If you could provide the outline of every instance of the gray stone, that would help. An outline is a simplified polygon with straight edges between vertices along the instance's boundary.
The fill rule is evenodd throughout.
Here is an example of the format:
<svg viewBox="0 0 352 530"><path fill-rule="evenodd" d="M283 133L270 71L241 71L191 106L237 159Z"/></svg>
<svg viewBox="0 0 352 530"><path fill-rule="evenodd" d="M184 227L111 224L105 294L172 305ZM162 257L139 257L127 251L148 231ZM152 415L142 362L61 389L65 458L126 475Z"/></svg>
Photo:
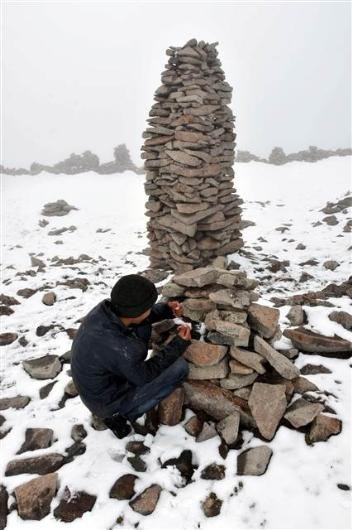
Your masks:
<svg viewBox="0 0 352 530"><path fill-rule="evenodd" d="M202 442L217 436L217 432L214 423L212 423L204 422L204 423L201 430L197 436L196 437L196 442Z"/></svg>
<svg viewBox="0 0 352 530"><path fill-rule="evenodd" d="M42 475L53 472L60 468L65 462L65 457L58 453L48 453L40 456L21 459L15 459L8 462L5 472L5 476L9 476L21 474L26 473L34 473Z"/></svg>
<svg viewBox="0 0 352 530"><path fill-rule="evenodd" d="M217 423L216 428L217 431L225 442L225 443L229 445L233 444L236 440L238 436L239 427L240 421L240 416L239 412L235 412L224 418L224 419Z"/></svg>
<svg viewBox="0 0 352 530"><path fill-rule="evenodd" d="M266 471L273 453L271 449L267 446L262 445L254 448L247 449L245 452L240 453L237 459L237 475L253 475L258 476L263 475Z"/></svg>
<svg viewBox="0 0 352 530"><path fill-rule="evenodd" d="M49 428L27 428L25 434L25 440L21 447L16 454L20 454L24 452L29 451L46 448L52 445L53 439L53 430Z"/></svg>
<svg viewBox="0 0 352 530"><path fill-rule="evenodd" d="M271 440L274 436L280 421L286 409L287 404L284 385L273 385L262 383L254 383L248 402L249 407L258 427L259 431L264 438Z"/></svg>
<svg viewBox="0 0 352 530"><path fill-rule="evenodd" d="M220 382L221 387L226 389L233 390L241 388L250 385L255 381L258 376L257 372L252 374L244 375L230 374L226 379L222 379Z"/></svg>
<svg viewBox="0 0 352 530"><path fill-rule="evenodd" d="M232 358L256 371L257 373L262 374L266 371L263 365L266 360L261 356L254 352L236 347L230 347L229 353Z"/></svg>
<svg viewBox="0 0 352 530"><path fill-rule="evenodd" d="M205 366L210 366L218 364L222 360L225 355L227 351L227 346L217 345L211 344L204 341L197 340L193 339L190 346L189 345L184 354L185 359L191 362L200 367Z"/></svg>
<svg viewBox="0 0 352 530"><path fill-rule="evenodd" d="M174 276L173 280L176 284L187 287L202 287L209 284L214 283L218 275L218 271L216 268L206 267L194 269L181 275Z"/></svg>
<svg viewBox="0 0 352 530"><path fill-rule="evenodd" d="M234 359L230 361L229 360L229 365L231 374L244 375L248 375L253 373L254 371L253 369L245 365Z"/></svg>
<svg viewBox="0 0 352 530"><path fill-rule="evenodd" d="M280 313L278 309L270 307L265 306L257 303L252 303L248 308L248 321L252 329L256 330L261 336L265 338L269 338L273 337L276 331L278 324Z"/></svg>
<svg viewBox="0 0 352 530"><path fill-rule="evenodd" d="M305 313L301 305L296 305L291 307L286 316L287 318L293 326L298 326L304 323L305 317Z"/></svg>
<svg viewBox="0 0 352 530"><path fill-rule="evenodd" d="M0 410L5 410L9 408L21 409L28 405L30 401L30 397L26 396L21 396L20 395L10 398L1 398L0 401Z"/></svg>
<svg viewBox="0 0 352 530"><path fill-rule="evenodd" d="M321 413L324 409L324 405L317 403L312 403L308 401L303 398L299 398L288 408L285 415L285 419L290 422L293 427L298 428L302 427L312 422L317 415Z"/></svg>
<svg viewBox="0 0 352 530"><path fill-rule="evenodd" d="M260 338L257 334L254 339L254 348L256 352L263 356L276 371L283 377L287 379L294 379L300 375L299 369L288 359L283 355L278 352L261 337Z"/></svg>
<svg viewBox="0 0 352 530"><path fill-rule="evenodd" d="M42 303L48 306L52 306L56 301L57 298L55 292L51 291L52 292L45 293L42 298Z"/></svg>
<svg viewBox="0 0 352 530"><path fill-rule="evenodd" d="M62 369L62 365L57 355L46 355L35 359L28 360L21 362L24 369L32 378L39 379L51 379L55 377L60 373Z"/></svg>

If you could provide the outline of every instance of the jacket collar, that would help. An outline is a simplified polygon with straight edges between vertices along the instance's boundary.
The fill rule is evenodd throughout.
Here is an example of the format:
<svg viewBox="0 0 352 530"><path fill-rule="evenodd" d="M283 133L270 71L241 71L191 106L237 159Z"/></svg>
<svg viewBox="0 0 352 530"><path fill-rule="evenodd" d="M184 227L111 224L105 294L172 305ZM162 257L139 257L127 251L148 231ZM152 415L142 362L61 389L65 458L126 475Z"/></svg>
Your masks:
<svg viewBox="0 0 352 530"><path fill-rule="evenodd" d="M113 307L109 298L105 298L101 303L101 307L104 313L108 318L110 322L111 322L120 329L123 333L127 334L131 334L133 331L133 326L125 326L124 324L116 314L114 311Z"/></svg>

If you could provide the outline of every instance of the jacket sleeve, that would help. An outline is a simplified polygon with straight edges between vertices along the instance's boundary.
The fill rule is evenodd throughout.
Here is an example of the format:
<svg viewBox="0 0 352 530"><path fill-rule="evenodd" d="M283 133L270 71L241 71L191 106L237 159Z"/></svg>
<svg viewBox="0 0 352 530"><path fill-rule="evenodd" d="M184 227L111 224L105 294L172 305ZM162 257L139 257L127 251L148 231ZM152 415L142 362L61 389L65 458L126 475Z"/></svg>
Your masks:
<svg viewBox="0 0 352 530"><path fill-rule="evenodd" d="M151 324L158 322L165 319L171 319L175 318L175 317L171 309L166 302L158 302L160 303L155 303L152 308L149 316L146 320Z"/></svg>
<svg viewBox="0 0 352 530"><path fill-rule="evenodd" d="M141 386L151 381L176 360L178 359L191 343L191 340L186 340L177 335L163 348L154 356L146 361L142 360L136 361L136 356L133 355L130 345L123 346L119 348L119 354L112 357L108 367L111 372L124 377L132 384L136 386Z"/></svg>

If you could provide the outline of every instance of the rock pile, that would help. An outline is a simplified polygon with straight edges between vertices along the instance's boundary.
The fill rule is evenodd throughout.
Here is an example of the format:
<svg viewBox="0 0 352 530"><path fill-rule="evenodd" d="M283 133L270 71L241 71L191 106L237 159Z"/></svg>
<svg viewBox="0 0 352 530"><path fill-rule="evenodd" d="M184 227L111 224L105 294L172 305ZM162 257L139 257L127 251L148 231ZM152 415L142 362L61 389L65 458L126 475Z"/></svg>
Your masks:
<svg viewBox="0 0 352 530"><path fill-rule="evenodd" d="M146 204L146 215L150 218L147 224L150 245L147 250L152 267L183 272L206 263L215 256L225 255L236 251L244 245L241 236L241 201L233 186L234 173L233 169L235 140L233 113L229 106L232 89L225 80L215 43L210 44L192 39L182 47L170 47L166 52L170 59L161 75L162 84L155 92L156 103L151 107L149 125L143 135L146 139L142 148L146 177L145 190L149 198Z"/></svg>
<svg viewBox="0 0 352 530"><path fill-rule="evenodd" d="M78 210L78 208L74 206L68 204L65 200L61 199L58 200L54 202L50 203L45 203L42 211L41 214L45 216L61 216L66 215L72 210Z"/></svg>
<svg viewBox="0 0 352 530"><path fill-rule="evenodd" d="M278 309L256 303L258 297L254 290L258 282L247 277L245 271L228 269L225 257L217 257L210 265L174 275L172 279L161 288L164 299L176 299L183 302L184 319L192 322L192 343L184 354L190 369L188 380L183 385L183 393L179 389L163 401L159 411L161 423L176 424L175 418L182 417L182 406L186 405L196 413L185 425L186 430L200 441L220 434L222 442L218 450L223 457L229 449L241 447L241 427L250 430L261 440L272 440L280 424L305 432L307 444L326 440L333 434L338 434L341 429L341 420L322 414L333 410L325 404L325 399L317 386L301 375L300 371L291 359L298 354L298 350L278 351L272 346L281 335ZM238 469L241 474L264 474L272 454L272 450L265 446L260 446L238 455ZM165 329L165 323L154 324L152 339L155 346L159 349ZM172 331L167 339L172 339Z"/></svg>

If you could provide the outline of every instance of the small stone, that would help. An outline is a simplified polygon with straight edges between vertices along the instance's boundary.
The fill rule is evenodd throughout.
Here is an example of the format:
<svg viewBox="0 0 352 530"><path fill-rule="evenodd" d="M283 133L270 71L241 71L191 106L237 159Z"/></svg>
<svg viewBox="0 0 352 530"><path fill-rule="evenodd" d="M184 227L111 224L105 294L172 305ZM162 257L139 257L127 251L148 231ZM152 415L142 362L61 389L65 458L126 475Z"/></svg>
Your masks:
<svg viewBox="0 0 352 530"><path fill-rule="evenodd" d="M308 401L303 398L299 398L288 408L284 418L290 422L293 427L298 428L302 427L312 422L314 418L324 410L324 405L317 403L312 403Z"/></svg>
<svg viewBox="0 0 352 530"><path fill-rule="evenodd" d="M0 401L0 410L5 410L9 408L21 409L28 405L30 401L30 397L26 396L21 396L20 395L10 398L1 398Z"/></svg>
<svg viewBox="0 0 352 530"><path fill-rule="evenodd" d="M240 420L240 416L239 412L235 412L228 416L224 418L224 419L217 423L216 428L217 431L228 446L232 444L237 440L239 428Z"/></svg>
<svg viewBox="0 0 352 530"><path fill-rule="evenodd" d="M87 435L87 432L83 424L76 424L72 426L71 433L71 437L75 442L79 442L84 439Z"/></svg>
<svg viewBox="0 0 352 530"><path fill-rule="evenodd" d="M304 377L301 376L296 379L292 380L292 381L294 385L294 389L295 393L302 394L313 391L319 391L319 389L315 384Z"/></svg>
<svg viewBox="0 0 352 530"><path fill-rule="evenodd" d="M222 505L223 501L219 499L215 493L211 492L206 498L205 500L201 502L202 509L206 517L213 517L219 515Z"/></svg>
<svg viewBox="0 0 352 530"><path fill-rule="evenodd" d="M56 301L57 298L55 292L51 291L52 292L45 293L42 298L42 303L48 306L52 306Z"/></svg>
<svg viewBox="0 0 352 530"><path fill-rule="evenodd" d="M342 424L341 420L322 414L318 414L313 421L308 432L305 437L307 444L312 444L316 442L325 441L329 439L331 435L336 435L340 433L342 428Z"/></svg>
<svg viewBox="0 0 352 530"><path fill-rule="evenodd" d="M328 260L324 262L323 265L325 269L333 271L339 266L339 263L337 261L333 260Z"/></svg>
<svg viewBox="0 0 352 530"><path fill-rule="evenodd" d="M39 393L40 399L43 399L47 397L55 384L58 382L56 381L54 381L45 385L39 389Z"/></svg>
<svg viewBox="0 0 352 530"><path fill-rule="evenodd" d="M301 374L306 375L314 375L324 373L322 374L327 374L332 373L330 369L327 368L323 365L317 365L307 364L301 368Z"/></svg>
<svg viewBox="0 0 352 530"><path fill-rule="evenodd" d="M11 344L18 338L18 335L19 334L10 332L0 333L0 346L3 346Z"/></svg>
<svg viewBox="0 0 352 530"><path fill-rule="evenodd" d="M150 448L145 445L142 441L129 441L126 445L126 450L135 454L136 455L142 455L147 453L150 452Z"/></svg>
<svg viewBox="0 0 352 530"><path fill-rule="evenodd" d="M266 471L273 453L271 449L267 446L264 445L253 448L248 449L240 454L237 458L237 475L253 475L258 476L263 475Z"/></svg>
<svg viewBox="0 0 352 530"><path fill-rule="evenodd" d="M184 425L184 427L187 433L195 437L201 432L203 422L195 415L194 414Z"/></svg>
<svg viewBox="0 0 352 530"><path fill-rule="evenodd" d="M85 513L92 510L95 504L97 496L88 494L84 491L77 491L72 494L68 487L66 486L62 497L59 504L55 509L53 513L56 519L66 522L71 522L78 518L82 517Z"/></svg>
<svg viewBox="0 0 352 530"><path fill-rule="evenodd" d="M344 311L332 311L328 316L328 317L331 321L336 322L341 325L347 330L352 330L352 315Z"/></svg>
<svg viewBox="0 0 352 530"><path fill-rule="evenodd" d="M217 432L214 423L212 423L204 422L201 432L197 435L196 440L196 442L202 442L217 436Z"/></svg>
<svg viewBox="0 0 352 530"><path fill-rule="evenodd" d="M115 482L110 490L109 495L110 498L114 498L120 500L129 500L134 496L135 492L134 488L136 479L138 478L137 475L131 474L125 474L118 478Z"/></svg>
<svg viewBox="0 0 352 530"><path fill-rule="evenodd" d="M275 334L279 319L280 313L278 309L270 307L265 306L257 303L252 303L248 308L248 321L251 327L259 333L262 337L267 338L271 338Z"/></svg>
<svg viewBox="0 0 352 530"><path fill-rule="evenodd" d="M207 465L202 471L201 474L201 478L207 480L221 480L225 478L225 466L214 463Z"/></svg>
<svg viewBox="0 0 352 530"><path fill-rule="evenodd" d="M50 513L50 507L52 500L55 495L58 488L58 473L50 473L31 480L14 488L14 494L16 499L19 516L23 519L30 520L40 520Z"/></svg>
<svg viewBox="0 0 352 530"><path fill-rule="evenodd" d="M4 530L5 529L7 525L8 503L8 493L6 488L4 485L0 485L0 530Z"/></svg>
<svg viewBox="0 0 352 530"><path fill-rule="evenodd" d="M245 365L234 359L229 362L229 365L231 373L231 374L240 375L247 375L252 374L254 370L251 368Z"/></svg>
<svg viewBox="0 0 352 530"><path fill-rule="evenodd" d="M167 460L163 463L161 467L165 468L169 466L174 466L177 468L181 475L185 480L186 484L190 482L194 472L195 467L192 463L192 451L188 450L183 450L178 458L172 458Z"/></svg>
<svg viewBox="0 0 352 530"><path fill-rule="evenodd" d="M75 397L78 396L78 392L76 387L72 379L65 385L64 391L67 395L71 397Z"/></svg>
<svg viewBox="0 0 352 530"><path fill-rule="evenodd" d="M36 359L32 359L27 361L23 361L22 365L24 369L32 378L37 379L51 379L55 377L60 373L62 369L62 365L57 355L46 355Z"/></svg>
<svg viewBox="0 0 352 530"><path fill-rule="evenodd" d="M286 316L286 317L290 322L292 326L299 326L304 323L306 316L305 318L305 313L301 305L296 305L291 307Z"/></svg>
<svg viewBox="0 0 352 530"><path fill-rule="evenodd" d="M143 515L149 515L154 512L160 496L162 490L160 486L155 483L147 488L141 493L131 501L129 503L130 507L135 511Z"/></svg>
<svg viewBox="0 0 352 530"><path fill-rule="evenodd" d="M128 457L127 458L128 461L134 469L139 472L145 472L147 468L147 466L144 460L138 456L137 455Z"/></svg>
<svg viewBox="0 0 352 530"><path fill-rule="evenodd" d="M24 452L29 451L46 448L52 445L53 439L53 430L48 428L27 428L25 434L25 440L21 447L16 454L20 454Z"/></svg>

